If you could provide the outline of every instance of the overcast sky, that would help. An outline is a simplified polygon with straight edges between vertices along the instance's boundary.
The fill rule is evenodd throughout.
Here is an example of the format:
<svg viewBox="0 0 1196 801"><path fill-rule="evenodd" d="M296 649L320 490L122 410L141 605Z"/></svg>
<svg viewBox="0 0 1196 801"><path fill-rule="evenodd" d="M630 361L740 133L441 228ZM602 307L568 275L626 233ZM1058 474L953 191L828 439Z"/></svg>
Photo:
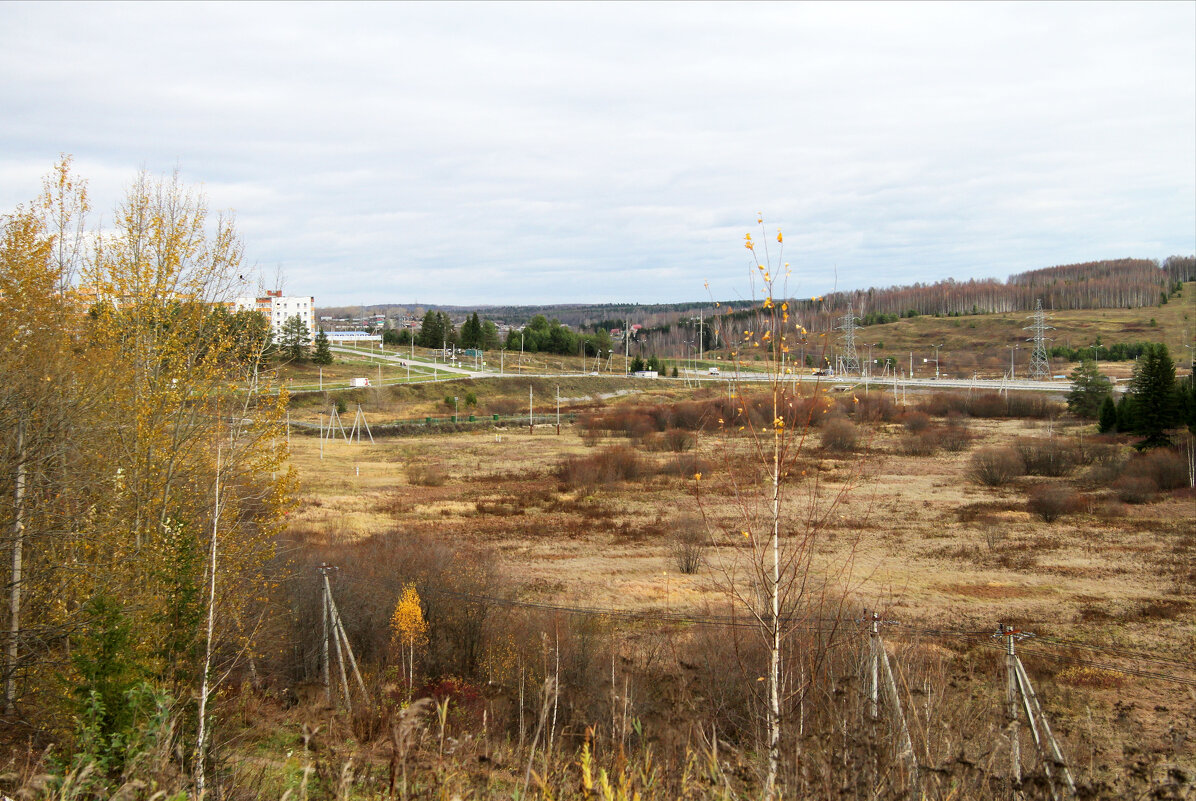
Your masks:
<svg viewBox="0 0 1196 801"><path fill-rule="evenodd" d="M1196 251L1196 3L930 4L309 4L37 4L0 2L0 210L31 198L60 152L71 153L105 217L140 167L157 174L178 167L185 181L203 186L212 209L235 209L250 264L271 275L281 264L289 293L315 295L319 305L395 302L464 304L703 300L750 295L744 233L756 229L756 212L785 231L792 294L1011 273L1055 264L1128 256L1155 258Z"/></svg>

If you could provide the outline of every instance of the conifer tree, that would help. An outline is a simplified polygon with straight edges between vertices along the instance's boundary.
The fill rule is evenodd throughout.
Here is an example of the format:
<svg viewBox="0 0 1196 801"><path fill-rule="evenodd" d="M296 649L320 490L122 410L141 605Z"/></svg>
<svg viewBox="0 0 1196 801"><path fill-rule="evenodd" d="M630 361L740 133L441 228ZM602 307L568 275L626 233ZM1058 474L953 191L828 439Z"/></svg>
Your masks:
<svg viewBox="0 0 1196 801"><path fill-rule="evenodd" d="M1099 420L1099 429L1100 433L1108 433L1117 429L1117 408L1110 394L1105 396L1100 407Z"/></svg>
<svg viewBox="0 0 1196 801"><path fill-rule="evenodd" d="M332 364L333 360L333 356L330 347L329 339L321 326L315 339L315 348L312 360L315 364L323 366Z"/></svg>
<svg viewBox="0 0 1196 801"><path fill-rule="evenodd" d="M1170 445L1170 438L1164 433L1178 423L1178 407L1175 382L1175 368L1165 344L1157 343L1149 345L1135 365L1129 393L1132 399L1133 417L1132 431L1146 436L1138 447L1149 448Z"/></svg>
<svg viewBox="0 0 1196 801"><path fill-rule="evenodd" d="M1111 382L1098 371L1096 363L1086 358L1071 374L1072 386L1067 398L1068 409L1078 417L1091 419L1096 417L1102 405L1102 401L1111 394Z"/></svg>

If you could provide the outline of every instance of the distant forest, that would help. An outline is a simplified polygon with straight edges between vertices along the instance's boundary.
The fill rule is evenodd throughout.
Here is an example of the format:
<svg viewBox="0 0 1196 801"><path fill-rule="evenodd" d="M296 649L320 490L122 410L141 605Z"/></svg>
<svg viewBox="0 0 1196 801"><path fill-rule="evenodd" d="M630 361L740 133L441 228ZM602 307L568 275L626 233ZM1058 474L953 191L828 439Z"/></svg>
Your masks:
<svg viewBox="0 0 1196 801"><path fill-rule="evenodd" d="M995 278L958 281L949 278L940 282L832 293L815 299L790 299L810 330L829 330L830 318L844 313L850 304L863 324L890 322L902 317L925 315L956 315L1029 311L1040 298L1045 309L1130 308L1159 305L1175 292L1181 282L1196 280L1196 256L1171 256L1162 261L1124 258L1042 268L1013 275L1003 282ZM477 310L488 319L519 327L538 313L579 330L624 327L635 322L650 330L665 331L679 324L684 327L703 310L708 317L712 310L710 301L667 304L580 304L462 307L438 305L411 306L390 304L319 309L320 315L345 316L382 313L423 315L427 309L443 310L455 319ZM746 310L754 304L749 301L724 301L719 304L724 315L728 309Z"/></svg>

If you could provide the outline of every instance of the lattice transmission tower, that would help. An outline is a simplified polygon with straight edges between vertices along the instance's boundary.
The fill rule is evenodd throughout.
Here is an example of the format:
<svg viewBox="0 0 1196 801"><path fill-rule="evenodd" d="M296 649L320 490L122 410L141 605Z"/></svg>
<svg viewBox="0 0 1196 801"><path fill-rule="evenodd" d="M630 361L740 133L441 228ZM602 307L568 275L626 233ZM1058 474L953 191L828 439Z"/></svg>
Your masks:
<svg viewBox="0 0 1196 801"><path fill-rule="evenodd" d="M853 305L849 303L847 314L839 318L840 324L838 328L843 331L843 353L841 360L840 368L844 374L859 374L861 369L856 347L855 336L856 318L853 312Z"/></svg>
<svg viewBox="0 0 1196 801"><path fill-rule="evenodd" d="M1033 338L1026 341L1032 341L1034 345L1029 367L1029 377L1034 380L1043 380L1050 377L1050 366L1046 343L1046 330L1053 330L1053 327L1046 325L1046 317L1040 298L1036 302L1035 314L1028 318L1033 320L1032 324L1023 329L1033 331Z"/></svg>

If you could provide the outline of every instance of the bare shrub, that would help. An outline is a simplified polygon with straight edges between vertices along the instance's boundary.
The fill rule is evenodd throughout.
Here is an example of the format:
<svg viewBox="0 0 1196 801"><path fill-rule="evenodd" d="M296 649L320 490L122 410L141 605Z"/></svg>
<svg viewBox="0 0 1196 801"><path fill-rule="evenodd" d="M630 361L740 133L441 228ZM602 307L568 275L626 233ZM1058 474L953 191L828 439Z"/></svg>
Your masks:
<svg viewBox="0 0 1196 801"><path fill-rule="evenodd" d="M697 440L696 435L689 431L679 428L672 428L664 431L663 438L666 446L670 451L677 452L682 452L691 450L695 447Z"/></svg>
<svg viewBox="0 0 1196 801"><path fill-rule="evenodd" d="M903 437L898 446L899 450L905 455L914 456L930 456L937 452L940 444L937 429L928 429L918 432L912 432Z"/></svg>
<svg viewBox="0 0 1196 801"><path fill-rule="evenodd" d="M406 474L408 481L413 485L429 487L436 487L444 485L448 479L448 475L443 466L437 463L427 463L425 464L412 464L407 467Z"/></svg>
<svg viewBox="0 0 1196 801"><path fill-rule="evenodd" d="M1058 438L1021 438L1014 444L1024 464L1026 474L1057 477L1070 474L1079 462L1078 448Z"/></svg>
<svg viewBox="0 0 1196 801"><path fill-rule="evenodd" d="M702 564L707 543L707 537L701 520L693 515L683 515L675 522L675 530L670 540L669 547L670 554L678 570L683 573L689 575L696 573Z"/></svg>
<svg viewBox="0 0 1196 801"><path fill-rule="evenodd" d="M947 424L938 433L938 442L945 449L951 452L960 452L966 450L972 443L974 436L970 431L965 417L951 414Z"/></svg>
<svg viewBox="0 0 1196 801"><path fill-rule="evenodd" d="M691 453L680 453L674 458L666 460L659 468L660 474L679 476L686 478L692 478L695 474L712 472L712 466L709 461Z"/></svg>
<svg viewBox="0 0 1196 801"><path fill-rule="evenodd" d="M622 445L603 449L592 454L567 458L558 465L556 473L558 479L572 487L592 487L602 484L636 479L647 473L646 466L636 449Z"/></svg>
<svg viewBox="0 0 1196 801"><path fill-rule="evenodd" d="M1075 513L1081 510L1083 506L1082 497L1073 489L1068 486L1049 484L1036 487L1031 491L1027 504L1029 511L1037 515L1046 522L1052 522L1065 514Z"/></svg>
<svg viewBox="0 0 1196 801"><path fill-rule="evenodd" d="M856 428L849 420L839 417L835 417L823 424L821 431L821 444L824 449L836 452L849 452L855 449L857 442L857 433Z"/></svg>
<svg viewBox="0 0 1196 801"><path fill-rule="evenodd" d="M889 396L882 394L868 394L860 398L854 413L857 419L868 422L891 422L898 417L898 409Z"/></svg>
<svg viewBox="0 0 1196 801"><path fill-rule="evenodd" d="M1001 486L1025 474L1025 467L1019 454L1013 448L984 448L974 454L971 461L970 474L975 481L986 486Z"/></svg>
<svg viewBox="0 0 1196 801"><path fill-rule="evenodd" d="M1009 393L1007 399L1007 416L1021 418L1047 419L1059 417L1065 410L1065 405L1057 401L1050 400L1038 393L1023 392L1025 393Z"/></svg>
<svg viewBox="0 0 1196 801"><path fill-rule="evenodd" d="M922 432L928 429L930 425L930 417L924 412L915 410L907 413L904 417L902 422L908 432L915 434Z"/></svg>
<svg viewBox="0 0 1196 801"><path fill-rule="evenodd" d="M938 392L933 392L917 404L917 410L930 416L945 417L950 411L967 412L969 406L967 397L958 393Z"/></svg>
<svg viewBox="0 0 1196 801"><path fill-rule="evenodd" d="M1187 460L1176 451L1168 449L1154 449L1134 461L1141 461L1140 472L1153 478L1160 490L1171 490L1180 488L1188 485L1188 469Z"/></svg>
<svg viewBox="0 0 1196 801"><path fill-rule="evenodd" d="M497 414L501 416L508 416L513 415L525 409L520 402L512 398L499 397L499 398L490 399L486 401L485 408L487 414Z"/></svg>
<svg viewBox="0 0 1196 801"><path fill-rule="evenodd" d="M968 405L969 414L979 418L998 418L1008 416L1008 405L1004 397L996 393L983 393L973 397Z"/></svg>
<svg viewBox="0 0 1196 801"><path fill-rule="evenodd" d="M1119 499L1125 503L1140 504L1151 502L1158 491L1158 486L1154 479L1148 476L1128 474L1120 477L1113 484L1113 488L1116 492Z"/></svg>

